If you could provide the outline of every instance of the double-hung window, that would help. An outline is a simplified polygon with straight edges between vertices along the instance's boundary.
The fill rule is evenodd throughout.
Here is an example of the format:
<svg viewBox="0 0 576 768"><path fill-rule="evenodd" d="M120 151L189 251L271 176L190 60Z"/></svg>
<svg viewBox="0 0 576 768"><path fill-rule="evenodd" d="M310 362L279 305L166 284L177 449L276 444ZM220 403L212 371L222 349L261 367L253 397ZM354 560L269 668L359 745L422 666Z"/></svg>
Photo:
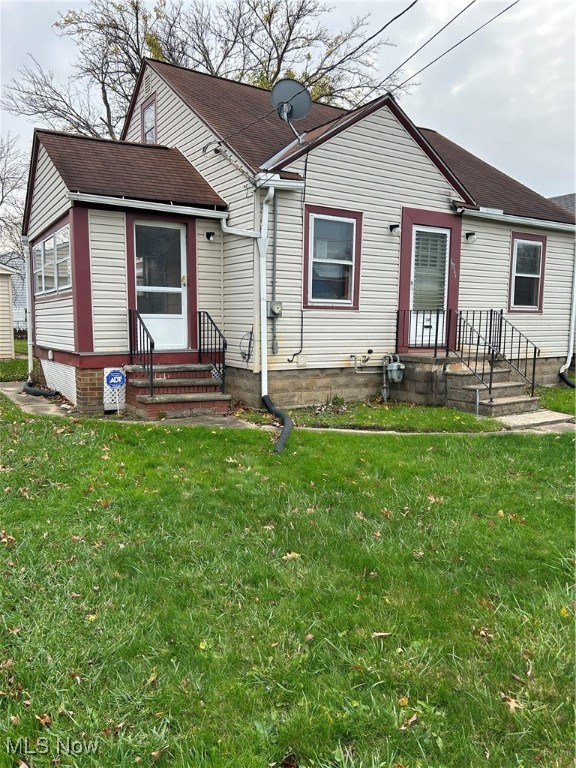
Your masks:
<svg viewBox="0 0 576 768"><path fill-rule="evenodd" d="M327 306L337 308L358 308L358 291L361 233L361 215L356 213L309 207L307 211L307 242L305 272L305 306L310 307Z"/></svg>
<svg viewBox="0 0 576 768"><path fill-rule="evenodd" d="M57 292L71 287L71 262L70 239L70 228L68 224L33 246L32 255L34 282L34 289L35 295L40 295Z"/></svg>
<svg viewBox="0 0 576 768"><path fill-rule="evenodd" d="M514 311L542 311L542 304L546 237L530 234L512 233L512 255L509 310Z"/></svg>

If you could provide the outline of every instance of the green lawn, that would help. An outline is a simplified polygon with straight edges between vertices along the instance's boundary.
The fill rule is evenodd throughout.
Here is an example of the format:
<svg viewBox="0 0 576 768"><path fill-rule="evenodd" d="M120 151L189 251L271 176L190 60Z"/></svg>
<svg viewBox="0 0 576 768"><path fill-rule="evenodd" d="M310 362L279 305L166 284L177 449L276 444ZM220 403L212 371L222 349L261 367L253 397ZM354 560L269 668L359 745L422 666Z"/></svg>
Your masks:
<svg viewBox="0 0 576 768"><path fill-rule="evenodd" d="M14 339L15 352L16 354L27 355L28 348L27 345L28 343L26 339Z"/></svg>
<svg viewBox="0 0 576 768"><path fill-rule="evenodd" d="M15 359L11 360L0 360L0 381L24 381L27 377L27 370L28 368L27 359Z"/></svg>
<svg viewBox="0 0 576 768"><path fill-rule="evenodd" d="M573 566L573 439L571 435L372 435L294 432L283 454L274 454L269 432L29 418L0 397L0 487L3 491L1 522L0 765L108 767L150 766L230 768L278 765L291 752L299 765L337 768L569 766L573 756ZM66 755L61 747L88 749L89 740L97 754Z"/></svg>
<svg viewBox="0 0 576 768"><path fill-rule="evenodd" d="M564 385L560 385L553 387L538 387L535 394L541 398L540 403L541 407L560 412L570 414L573 416L576 414L576 390Z"/></svg>
<svg viewBox="0 0 576 768"><path fill-rule="evenodd" d="M502 423L493 419L483 418L451 408L423 406L391 401L385 403L380 398L367 401L345 402L338 399L319 407L287 409L295 425L308 427L380 430L406 432L480 432L499 431L503 429ZM268 413L248 408L242 408L237 414L242 418L257 424L278 423L277 419Z"/></svg>

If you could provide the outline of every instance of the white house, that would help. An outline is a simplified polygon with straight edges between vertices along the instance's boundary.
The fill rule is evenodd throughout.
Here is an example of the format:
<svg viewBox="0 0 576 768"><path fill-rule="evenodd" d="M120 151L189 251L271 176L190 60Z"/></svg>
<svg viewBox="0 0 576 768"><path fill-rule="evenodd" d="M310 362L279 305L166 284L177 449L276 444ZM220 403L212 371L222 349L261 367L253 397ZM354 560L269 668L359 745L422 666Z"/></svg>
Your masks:
<svg viewBox="0 0 576 768"><path fill-rule="evenodd" d="M34 350L48 383L87 412L102 411L104 370L124 366L128 374L127 402L137 413L153 415L206 407L225 409L231 396L257 405L264 393L283 406L318 403L334 396L359 397L380 391L386 357L397 352L407 368L404 382L393 386L394 396L419 402L447 402L438 387L448 373L466 371L493 398L490 357L504 360L530 382L555 380L574 339L574 215L498 171L436 132L416 127L389 94L351 112L316 103L298 124L299 140L272 106L269 91L151 60L144 61L120 143L40 130L35 132L24 228L30 247L30 272L33 283Z"/></svg>
<svg viewBox="0 0 576 768"><path fill-rule="evenodd" d="M13 359L15 355L14 342L13 315L13 297L12 278L15 273L15 270L7 266L0 264L0 359Z"/></svg>

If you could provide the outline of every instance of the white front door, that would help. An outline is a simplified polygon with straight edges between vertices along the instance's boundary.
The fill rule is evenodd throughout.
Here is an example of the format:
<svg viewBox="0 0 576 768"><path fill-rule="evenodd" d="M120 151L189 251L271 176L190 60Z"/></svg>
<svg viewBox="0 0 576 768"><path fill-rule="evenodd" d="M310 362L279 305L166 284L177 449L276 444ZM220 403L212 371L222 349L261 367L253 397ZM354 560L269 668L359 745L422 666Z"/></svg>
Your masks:
<svg viewBox="0 0 576 768"><path fill-rule="evenodd" d="M176 224L138 222L135 225L135 244L137 309L154 340L156 350L184 349L188 347L186 249L185 226Z"/></svg>
<svg viewBox="0 0 576 768"><path fill-rule="evenodd" d="M421 226L414 226L413 230L410 305L410 346L419 347L431 347L444 345L447 298L448 270L451 233L449 229Z"/></svg>

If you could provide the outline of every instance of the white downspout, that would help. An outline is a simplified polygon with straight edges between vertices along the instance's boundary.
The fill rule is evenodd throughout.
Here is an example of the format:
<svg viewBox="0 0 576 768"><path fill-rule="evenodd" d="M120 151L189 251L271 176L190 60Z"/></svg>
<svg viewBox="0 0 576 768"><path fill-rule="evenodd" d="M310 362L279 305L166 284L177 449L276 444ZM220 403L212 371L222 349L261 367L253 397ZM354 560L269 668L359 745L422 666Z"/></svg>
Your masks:
<svg viewBox="0 0 576 768"><path fill-rule="evenodd" d="M573 265L572 288L572 297L570 317L569 336L567 355L566 363L560 368L559 374L563 374L571 365L573 355L575 331L576 309L576 253Z"/></svg>
<svg viewBox="0 0 576 768"><path fill-rule="evenodd" d="M268 395L268 345L267 312L266 275L266 259L268 247L268 230L269 206L274 196L275 188L270 186L262 204L261 227L260 235L257 240L259 255L259 280L260 312L260 341L261 363L261 394L262 398Z"/></svg>
<svg viewBox="0 0 576 768"><path fill-rule="evenodd" d="M31 296L32 292L31 280L30 263L31 258L28 237L22 234L21 239L21 243L23 247L25 258L26 301L27 309L27 342L28 364L28 378L31 379L33 368L33 328L32 305L32 300Z"/></svg>

